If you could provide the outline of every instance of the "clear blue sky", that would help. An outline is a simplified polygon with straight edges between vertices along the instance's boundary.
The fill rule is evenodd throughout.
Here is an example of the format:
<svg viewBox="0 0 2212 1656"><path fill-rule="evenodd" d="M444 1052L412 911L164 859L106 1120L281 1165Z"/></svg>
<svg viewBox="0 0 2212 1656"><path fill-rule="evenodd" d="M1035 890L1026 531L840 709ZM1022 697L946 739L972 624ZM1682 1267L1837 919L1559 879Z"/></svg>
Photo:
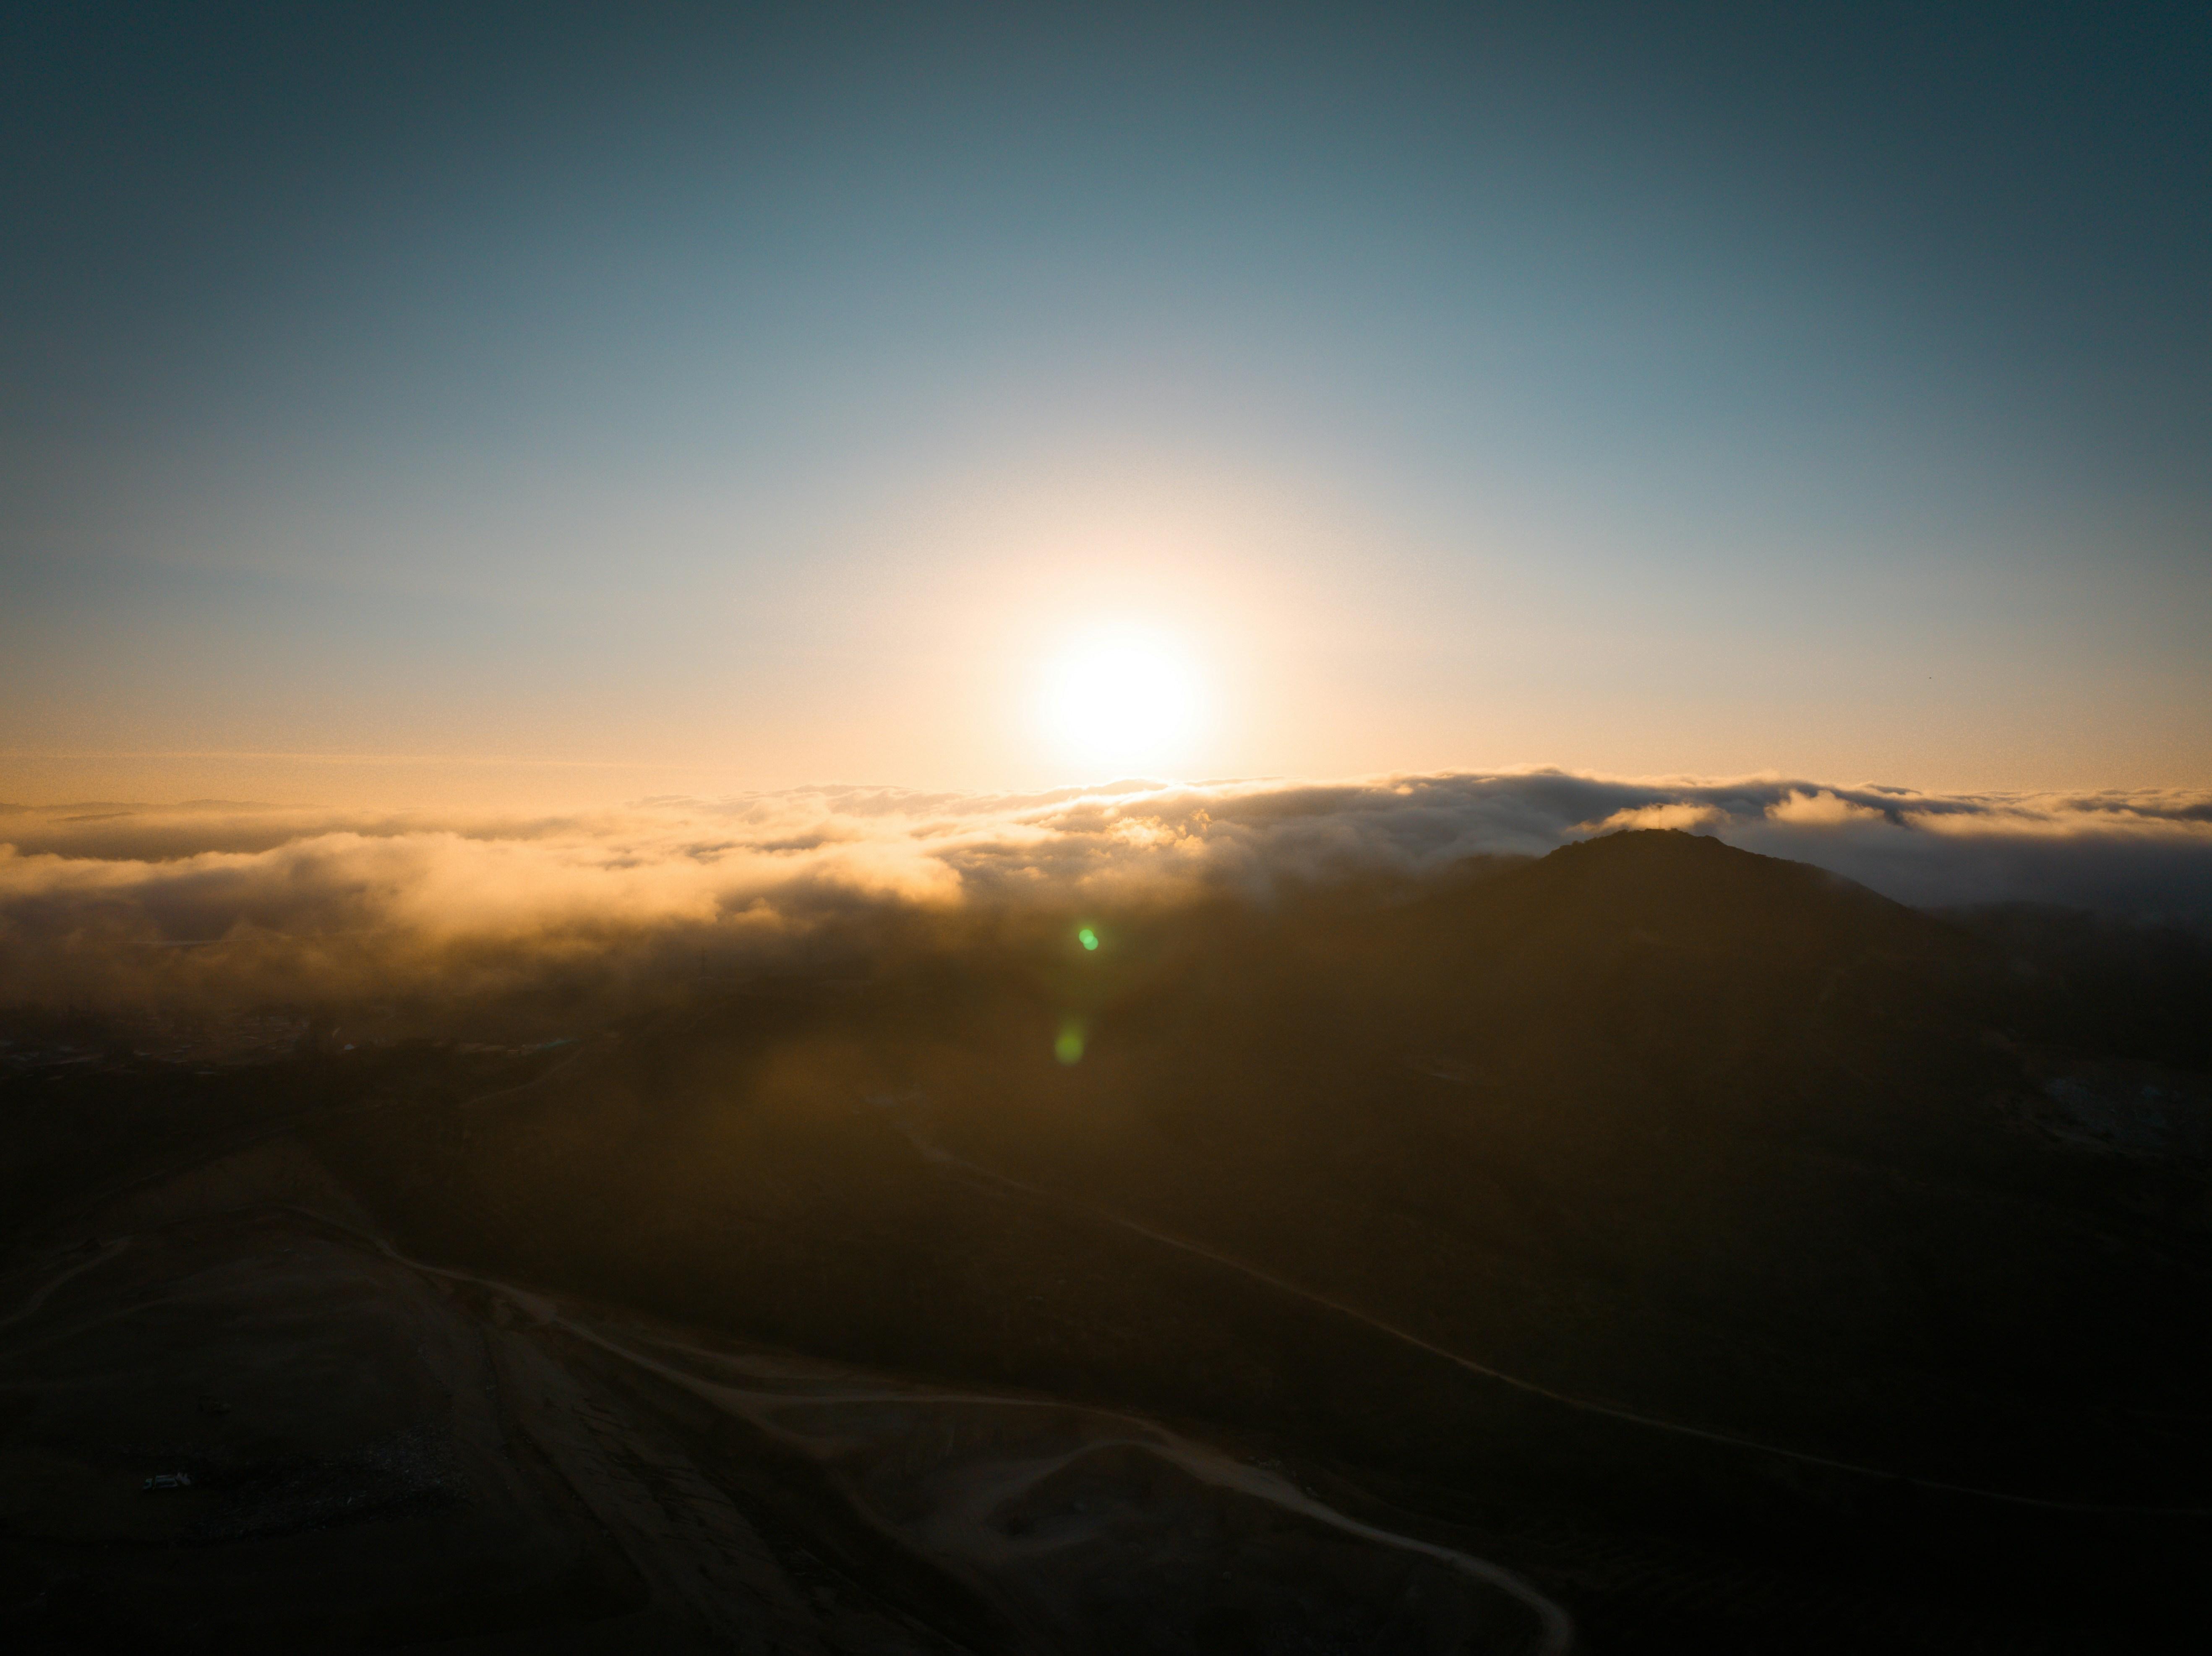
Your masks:
<svg viewBox="0 0 2212 1656"><path fill-rule="evenodd" d="M1099 628L1142 633L1202 688L1203 708L1154 767L1193 776L1549 763L1630 773L1789 772L1939 787L2212 785L2212 16L2201 7L1103 7L26 6L0 24L0 798L368 790L643 792L830 779L983 787L1076 779L1084 763L1038 723L1039 687Z"/></svg>

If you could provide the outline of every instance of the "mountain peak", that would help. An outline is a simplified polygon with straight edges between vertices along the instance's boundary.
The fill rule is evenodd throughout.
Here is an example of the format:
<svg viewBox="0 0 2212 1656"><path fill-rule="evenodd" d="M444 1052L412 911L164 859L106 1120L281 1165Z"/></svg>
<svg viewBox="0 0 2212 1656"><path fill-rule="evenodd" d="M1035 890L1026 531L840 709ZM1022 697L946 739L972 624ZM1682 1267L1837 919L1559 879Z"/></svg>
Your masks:
<svg viewBox="0 0 2212 1656"><path fill-rule="evenodd" d="M1939 923L1826 870L1733 846L1711 835L1662 829L1622 831L1565 846L1501 881L1524 907L1525 922L1548 931L1628 931L1654 933L1673 941L1723 947L1783 945L1793 952L1875 946L1917 951L1937 945L1949 932Z"/></svg>

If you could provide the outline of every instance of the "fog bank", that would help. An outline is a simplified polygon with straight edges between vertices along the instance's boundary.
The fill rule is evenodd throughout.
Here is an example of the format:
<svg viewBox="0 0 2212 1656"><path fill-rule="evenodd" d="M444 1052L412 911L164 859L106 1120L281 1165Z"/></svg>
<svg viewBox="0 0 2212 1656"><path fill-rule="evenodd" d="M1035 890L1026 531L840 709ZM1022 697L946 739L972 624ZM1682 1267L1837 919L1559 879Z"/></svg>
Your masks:
<svg viewBox="0 0 2212 1656"><path fill-rule="evenodd" d="M675 955L769 968L831 932L1004 908L1101 906L1227 893L1264 902L1285 889L1376 876L1419 879L1477 855L1540 855L1578 839L1631 827L1679 828L1830 869L1904 902L1926 907L2027 901L2077 907L2118 918L2212 930L2212 795L2172 792L1951 796L1771 776L1729 780L1624 779L1544 771L1393 776L1322 783L1116 784L1035 795L972 797L860 787L826 787L722 798L657 798L609 811L536 817L323 811L227 803L0 809L0 999L85 1002L333 995L433 980L481 988L530 971L641 968Z"/></svg>

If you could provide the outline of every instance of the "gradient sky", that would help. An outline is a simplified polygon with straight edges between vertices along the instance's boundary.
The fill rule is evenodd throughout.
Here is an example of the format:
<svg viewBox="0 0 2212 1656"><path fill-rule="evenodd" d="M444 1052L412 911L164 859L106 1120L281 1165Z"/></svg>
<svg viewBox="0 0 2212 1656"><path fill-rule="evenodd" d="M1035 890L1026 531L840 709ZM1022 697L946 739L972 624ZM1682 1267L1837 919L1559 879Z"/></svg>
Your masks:
<svg viewBox="0 0 2212 1656"><path fill-rule="evenodd" d="M1143 628L1203 682L1206 716L1150 769L1189 778L1548 764L1629 774L1767 772L1948 788L2212 786L2212 11L2173 6L592 7L11 5L0 16L0 798L586 798L842 780L1020 788L1085 779L1038 719L1056 664L1100 626Z"/></svg>

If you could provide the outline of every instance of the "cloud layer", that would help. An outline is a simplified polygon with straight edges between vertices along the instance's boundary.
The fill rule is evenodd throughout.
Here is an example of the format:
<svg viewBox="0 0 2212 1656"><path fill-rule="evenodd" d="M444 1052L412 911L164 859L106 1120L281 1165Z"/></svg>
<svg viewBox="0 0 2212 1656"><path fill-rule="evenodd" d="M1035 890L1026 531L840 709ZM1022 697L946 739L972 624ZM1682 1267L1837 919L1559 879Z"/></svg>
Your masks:
<svg viewBox="0 0 2212 1656"><path fill-rule="evenodd" d="M0 1000L147 1002L168 998L310 998L428 978L477 986L551 966L598 970L685 951L770 964L860 915L939 914L1000 906L1096 904L1226 890L1261 901L1285 886L1381 874L1417 878L1480 854L1541 854L1576 839L1633 826L1684 828L1831 869L1922 907L2029 901L2212 930L2212 794L1943 795L1767 777L1725 781L1615 779L1549 771L1389 777L1322 784L1118 785L1021 797L962 797L869 788L824 788L722 799L658 799L593 815L505 819L351 815L228 804L0 810Z"/></svg>

